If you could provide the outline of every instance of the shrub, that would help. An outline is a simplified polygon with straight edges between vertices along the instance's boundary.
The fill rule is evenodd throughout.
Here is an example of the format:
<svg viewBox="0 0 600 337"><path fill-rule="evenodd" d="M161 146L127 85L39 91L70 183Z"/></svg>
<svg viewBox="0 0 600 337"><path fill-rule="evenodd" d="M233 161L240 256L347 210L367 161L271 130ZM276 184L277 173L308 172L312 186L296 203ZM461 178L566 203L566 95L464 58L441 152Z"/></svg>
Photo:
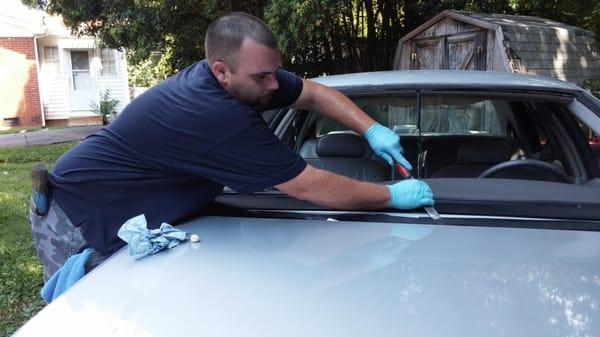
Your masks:
<svg viewBox="0 0 600 337"><path fill-rule="evenodd" d="M109 89L106 89L100 98L99 103L91 102L90 105L91 109L96 113L102 116L103 122L105 125L109 123L116 118L116 107L119 103L119 100L111 98Z"/></svg>

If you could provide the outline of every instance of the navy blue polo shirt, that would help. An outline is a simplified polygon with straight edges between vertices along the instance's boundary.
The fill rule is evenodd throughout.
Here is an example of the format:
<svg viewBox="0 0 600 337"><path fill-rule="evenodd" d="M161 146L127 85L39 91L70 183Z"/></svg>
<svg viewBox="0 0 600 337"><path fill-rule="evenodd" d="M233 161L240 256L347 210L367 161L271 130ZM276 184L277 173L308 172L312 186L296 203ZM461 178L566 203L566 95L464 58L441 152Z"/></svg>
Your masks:
<svg viewBox="0 0 600 337"><path fill-rule="evenodd" d="M111 253L125 244L117 236L117 231L125 221L140 214L145 214L149 228L158 228L163 221L173 224L198 211L216 196L227 186L241 193L250 193L288 181L302 172L306 165L302 158L279 140L267 126L259 112L228 94L216 80L205 60L194 64L151 88L131 102L111 124L89 137L59 158L50 176L53 196L75 226L80 226L84 237L93 248L102 253ZM280 88L274 93L269 109L288 106L295 102L302 90L302 79L288 72L279 69L276 74Z"/></svg>

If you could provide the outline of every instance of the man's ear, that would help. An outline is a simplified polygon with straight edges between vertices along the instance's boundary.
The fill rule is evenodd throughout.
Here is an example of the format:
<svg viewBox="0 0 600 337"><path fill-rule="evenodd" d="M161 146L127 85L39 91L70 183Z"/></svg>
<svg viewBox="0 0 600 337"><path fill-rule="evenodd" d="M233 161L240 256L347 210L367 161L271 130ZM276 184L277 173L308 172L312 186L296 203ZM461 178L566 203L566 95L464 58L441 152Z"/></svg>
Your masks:
<svg viewBox="0 0 600 337"><path fill-rule="evenodd" d="M228 83L230 70L226 64L221 61L217 61L212 64L211 70L212 69L214 75L222 86L226 87Z"/></svg>

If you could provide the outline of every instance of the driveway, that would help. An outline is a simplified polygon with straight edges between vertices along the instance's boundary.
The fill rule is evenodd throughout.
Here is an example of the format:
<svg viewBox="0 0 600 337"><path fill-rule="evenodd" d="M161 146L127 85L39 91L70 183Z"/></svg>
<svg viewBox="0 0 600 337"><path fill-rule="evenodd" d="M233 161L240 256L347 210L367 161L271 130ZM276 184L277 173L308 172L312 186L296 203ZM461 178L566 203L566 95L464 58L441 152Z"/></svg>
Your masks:
<svg viewBox="0 0 600 337"><path fill-rule="evenodd" d="M104 126L99 125L89 126L71 127L59 129L47 129L36 131L17 133L12 134L0 135L0 147L9 147L28 146L49 144L80 140L91 134L95 133Z"/></svg>

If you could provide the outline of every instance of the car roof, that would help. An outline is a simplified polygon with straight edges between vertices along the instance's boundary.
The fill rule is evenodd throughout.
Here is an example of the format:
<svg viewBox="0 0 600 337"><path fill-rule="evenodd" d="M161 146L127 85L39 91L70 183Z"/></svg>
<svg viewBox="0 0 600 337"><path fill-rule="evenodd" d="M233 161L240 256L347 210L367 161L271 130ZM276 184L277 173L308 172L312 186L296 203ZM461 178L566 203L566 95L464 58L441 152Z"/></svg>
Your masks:
<svg viewBox="0 0 600 337"><path fill-rule="evenodd" d="M478 71L434 70L422 70L408 71L399 70L395 71L384 71L356 73L326 76L310 79L316 82L328 86L343 89L355 89L369 87L420 88L441 88L453 89L461 88L466 89L491 90L502 89L513 90L517 89L539 91L579 92L583 90L574 84L552 78L534 75L500 72Z"/></svg>

